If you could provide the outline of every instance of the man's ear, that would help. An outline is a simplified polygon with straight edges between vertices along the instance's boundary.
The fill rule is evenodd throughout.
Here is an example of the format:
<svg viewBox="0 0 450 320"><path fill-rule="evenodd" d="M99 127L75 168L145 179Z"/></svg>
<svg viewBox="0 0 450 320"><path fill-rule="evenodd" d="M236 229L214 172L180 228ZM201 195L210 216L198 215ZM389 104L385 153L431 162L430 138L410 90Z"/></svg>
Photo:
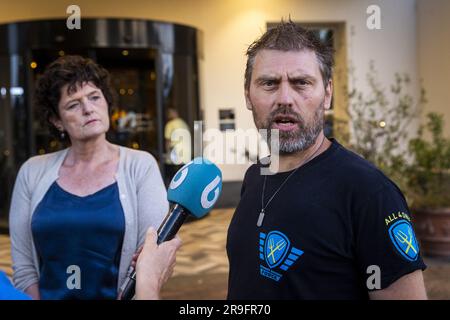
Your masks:
<svg viewBox="0 0 450 320"><path fill-rule="evenodd" d="M324 105L325 110L329 110L331 108L331 104L333 91L333 83L331 78L325 88L325 92Z"/></svg>
<svg viewBox="0 0 450 320"><path fill-rule="evenodd" d="M245 94L246 106L248 110L252 110L253 108L253 106L251 102L249 94L249 90L247 89L245 89Z"/></svg>

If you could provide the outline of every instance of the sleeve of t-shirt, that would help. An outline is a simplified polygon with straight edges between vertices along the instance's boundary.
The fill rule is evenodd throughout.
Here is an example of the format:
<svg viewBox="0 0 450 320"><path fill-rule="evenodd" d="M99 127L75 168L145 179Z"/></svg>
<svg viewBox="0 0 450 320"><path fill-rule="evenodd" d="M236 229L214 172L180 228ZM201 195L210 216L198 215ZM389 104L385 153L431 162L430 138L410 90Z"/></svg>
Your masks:
<svg viewBox="0 0 450 320"><path fill-rule="evenodd" d="M391 284L403 276L419 269L424 270L426 266L421 258L419 244L416 238L410 213L405 199L399 190L393 185L387 185L372 195L356 210L355 243L357 263L361 273L365 276L368 291L387 288ZM380 281L376 281L377 272L380 276Z"/></svg>

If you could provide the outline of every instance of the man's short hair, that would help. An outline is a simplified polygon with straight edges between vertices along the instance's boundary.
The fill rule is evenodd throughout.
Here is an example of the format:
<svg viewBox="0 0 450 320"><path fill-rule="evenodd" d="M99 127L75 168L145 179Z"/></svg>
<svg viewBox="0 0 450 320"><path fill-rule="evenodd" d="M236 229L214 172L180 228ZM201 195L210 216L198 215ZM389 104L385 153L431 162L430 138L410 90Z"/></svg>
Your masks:
<svg viewBox="0 0 450 320"><path fill-rule="evenodd" d="M247 61L245 75L245 89L249 90L255 57L259 51L264 50L295 51L310 50L315 52L318 61L321 74L323 79L324 87L326 87L332 76L332 69L334 62L333 55L334 51L331 45L323 42L318 38L314 32L300 26L289 19L286 23L282 20L280 24L268 30L258 39L251 44L247 50Z"/></svg>

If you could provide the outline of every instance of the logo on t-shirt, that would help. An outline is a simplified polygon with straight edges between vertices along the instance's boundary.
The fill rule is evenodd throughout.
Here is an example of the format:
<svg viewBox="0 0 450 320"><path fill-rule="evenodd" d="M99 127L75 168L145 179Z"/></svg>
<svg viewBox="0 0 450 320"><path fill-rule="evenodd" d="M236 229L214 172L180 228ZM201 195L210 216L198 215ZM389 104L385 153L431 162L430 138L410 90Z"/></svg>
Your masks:
<svg viewBox="0 0 450 320"><path fill-rule="evenodd" d="M272 231L267 234L260 231L259 242L259 253L260 259L264 262L266 266L262 264L260 266L260 274L265 277L277 281L281 280L282 274L279 272L287 271L303 253L303 251L292 246L286 235L278 231Z"/></svg>
<svg viewBox="0 0 450 320"><path fill-rule="evenodd" d="M410 222L402 219L396 222L389 227L389 234L390 238L393 243L395 248L404 258L410 261L414 261L417 260L419 252L419 248L417 240L412 226Z"/></svg>

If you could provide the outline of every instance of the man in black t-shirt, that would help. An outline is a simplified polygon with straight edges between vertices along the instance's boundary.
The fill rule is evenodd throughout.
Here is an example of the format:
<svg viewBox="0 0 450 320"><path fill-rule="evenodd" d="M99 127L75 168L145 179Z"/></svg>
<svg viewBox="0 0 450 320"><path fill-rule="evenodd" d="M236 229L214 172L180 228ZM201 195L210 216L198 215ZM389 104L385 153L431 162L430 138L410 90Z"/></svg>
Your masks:
<svg viewBox="0 0 450 320"><path fill-rule="evenodd" d="M268 130L268 143L274 147L272 129L278 129L278 162L274 161L273 149L268 168L259 163L248 168L243 183L240 201L228 230L227 250L230 266L228 299L427 299L422 272L426 267L421 258L408 207L400 190L381 171L334 140L328 140L323 133L323 111L330 108L332 93L332 49L318 40L314 34L288 21L267 32L249 47L245 83L246 106L252 111L256 127ZM267 169L276 174L267 176Z"/></svg>

